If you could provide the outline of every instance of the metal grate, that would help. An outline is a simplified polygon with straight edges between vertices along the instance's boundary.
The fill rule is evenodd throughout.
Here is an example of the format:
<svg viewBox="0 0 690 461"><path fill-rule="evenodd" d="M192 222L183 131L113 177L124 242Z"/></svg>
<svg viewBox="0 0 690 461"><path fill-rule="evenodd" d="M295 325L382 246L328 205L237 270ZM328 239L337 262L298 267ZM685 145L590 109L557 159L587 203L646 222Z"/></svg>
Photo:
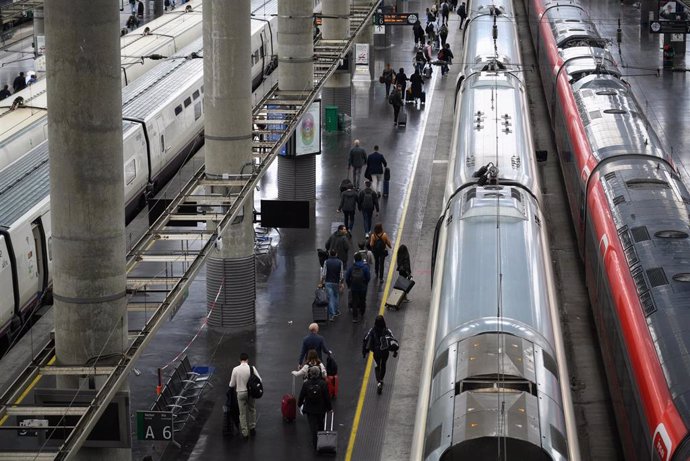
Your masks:
<svg viewBox="0 0 690 461"><path fill-rule="evenodd" d="M644 271L641 266L636 266L631 272L632 277L637 289L638 295L648 291L648 287L646 281L644 277Z"/></svg>
<svg viewBox="0 0 690 461"><path fill-rule="evenodd" d="M643 241L650 240L650 236L646 226L639 226L641 227L636 227L631 229L630 231L635 241L635 242L639 242Z"/></svg>
<svg viewBox="0 0 690 461"><path fill-rule="evenodd" d="M626 226L622 226L624 227L619 228L618 232L623 248L626 249L632 245L632 240L628 231L628 227Z"/></svg>
<svg viewBox="0 0 690 461"><path fill-rule="evenodd" d="M626 201L624 196L620 195L618 196L616 196L613 200L614 205L619 205L626 202L624 201Z"/></svg>
<svg viewBox="0 0 690 461"><path fill-rule="evenodd" d="M631 267L639 263L640 261L638 257L635 249L634 246L630 246L624 250L625 255L628 262L629 267Z"/></svg>
<svg viewBox="0 0 690 461"><path fill-rule="evenodd" d="M640 296L640 300L645 316L647 317L656 312L657 308L655 304L652 296L650 292L647 292Z"/></svg>
<svg viewBox="0 0 690 461"><path fill-rule="evenodd" d="M662 267L647 269L647 276L652 287L656 287L666 285L668 285L668 280Z"/></svg>
<svg viewBox="0 0 690 461"><path fill-rule="evenodd" d="M616 177L616 172L609 172L611 173L607 173L604 177L607 181L610 181Z"/></svg>

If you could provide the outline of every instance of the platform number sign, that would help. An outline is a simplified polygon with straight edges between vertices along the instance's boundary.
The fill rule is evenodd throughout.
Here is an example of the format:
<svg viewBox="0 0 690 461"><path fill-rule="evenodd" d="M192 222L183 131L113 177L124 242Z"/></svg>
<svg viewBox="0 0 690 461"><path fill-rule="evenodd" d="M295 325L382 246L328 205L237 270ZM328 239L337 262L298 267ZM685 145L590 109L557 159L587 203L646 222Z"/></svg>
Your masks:
<svg viewBox="0 0 690 461"><path fill-rule="evenodd" d="M171 441L173 438L173 422L174 420L172 412L142 411L137 411L137 439L148 441Z"/></svg>

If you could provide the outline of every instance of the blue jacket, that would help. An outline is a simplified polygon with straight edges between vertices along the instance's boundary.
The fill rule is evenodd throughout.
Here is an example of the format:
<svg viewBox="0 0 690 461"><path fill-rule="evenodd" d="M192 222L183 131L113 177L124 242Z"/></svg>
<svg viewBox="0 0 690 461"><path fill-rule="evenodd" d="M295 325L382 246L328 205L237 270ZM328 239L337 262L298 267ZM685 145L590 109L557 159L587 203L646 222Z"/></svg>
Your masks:
<svg viewBox="0 0 690 461"><path fill-rule="evenodd" d="M375 151L367 157L367 167L369 174L384 174L384 167L387 167L387 163L383 155L377 151Z"/></svg>
<svg viewBox="0 0 690 461"><path fill-rule="evenodd" d="M327 347L325 341L323 337L315 333L311 333L303 339L301 352L298 361L301 365L306 357L307 353L310 349L315 349L318 355L320 361L323 362L322 356L322 352L326 352L326 355L330 355L331 353Z"/></svg>
<svg viewBox="0 0 690 461"><path fill-rule="evenodd" d="M346 275L346 280L348 287L351 287L351 278L354 267L362 267L364 271L365 286L363 290L361 289L351 291L362 292L366 292L368 284L370 280L370 271L368 265L362 261L354 262L354 265L349 268Z"/></svg>

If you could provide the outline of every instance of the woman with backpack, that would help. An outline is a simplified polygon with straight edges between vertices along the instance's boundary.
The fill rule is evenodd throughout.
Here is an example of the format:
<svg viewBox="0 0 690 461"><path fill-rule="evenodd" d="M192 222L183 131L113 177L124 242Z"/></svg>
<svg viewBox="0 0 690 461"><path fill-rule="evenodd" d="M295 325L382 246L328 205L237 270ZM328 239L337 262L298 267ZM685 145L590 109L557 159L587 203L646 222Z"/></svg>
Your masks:
<svg viewBox="0 0 690 461"><path fill-rule="evenodd" d="M303 384L298 401L298 406L302 407L302 411L308 418L313 446L316 448L317 438L317 433L323 426L326 413L332 410L331 402L326 381L321 376L321 372L320 367L313 366L308 369L307 376L307 381Z"/></svg>
<svg viewBox="0 0 690 461"><path fill-rule="evenodd" d="M321 375L324 380L327 375L326 369L324 365L319 358L316 349L310 349L307 354L306 360L304 365L298 370L294 370L291 372L293 376L298 377L302 377L306 381L308 378L308 372L309 368L314 367L318 367L321 371Z"/></svg>
<svg viewBox="0 0 690 461"><path fill-rule="evenodd" d="M381 395L383 387L383 382L386 372L386 364L389 357L389 353L392 352L394 357L397 357L399 346L391 331L387 329L384 317L382 315L378 315L375 320L374 325L366 335L363 341L363 358L366 358L368 353L372 351L375 364L375 374L377 382L377 394Z"/></svg>
<svg viewBox="0 0 690 461"><path fill-rule="evenodd" d="M383 227L381 223L377 223L374 228L374 232L370 236L369 244L375 259L375 276L379 278L379 283L383 283L385 259L388 254L387 248L392 248L391 242L387 234L383 231Z"/></svg>

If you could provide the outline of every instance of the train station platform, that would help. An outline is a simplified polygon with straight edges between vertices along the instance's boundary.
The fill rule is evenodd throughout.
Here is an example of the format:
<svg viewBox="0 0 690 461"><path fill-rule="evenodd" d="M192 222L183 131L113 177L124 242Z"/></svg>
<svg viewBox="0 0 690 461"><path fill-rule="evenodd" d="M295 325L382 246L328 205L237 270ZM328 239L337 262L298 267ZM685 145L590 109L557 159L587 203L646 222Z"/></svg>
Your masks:
<svg viewBox="0 0 690 461"><path fill-rule="evenodd" d="M306 417L300 415L294 423L283 423L280 408L281 397L292 390L292 370L296 368L302 340L311 321L311 304L320 273L315 249L323 247L334 226L342 222L342 214L336 212L340 199L339 184L347 175L347 158L352 141L357 138L369 154L377 143L391 170L390 197L381 199L380 221L396 246L406 244L410 250L416 286L401 311L384 311L383 304L397 274L389 255L383 284L372 278L369 285L365 322L353 323L347 309L347 296L341 296L341 316L331 323L321 325L321 332L339 363L340 391L334 403L339 459L405 459L413 429L419 379L418 369L424 346L430 289L430 255L434 227L441 208L453 116L453 98L457 69L442 79L438 66L426 84L427 102L421 109L407 103L408 123L405 128L393 126L393 110L378 79L386 62L411 74L414 53L411 27L391 27L389 46L372 49L375 71L370 83L355 83L352 90L352 132L323 133L322 153L317 159L316 228L305 230L281 229L273 263L259 265L257 292L257 325L255 331L236 335L222 334L202 327L206 314L206 274L204 269L197 277L182 308L168 325L164 326L136 366L142 375L130 377L132 411L150 408L156 396L157 370L175 358L198 332L186 352L193 365L214 366L213 388L205 392L199 416L175 437L179 445L134 441L133 460L149 455L156 459L220 459L228 455L240 459L311 459L316 456L311 445ZM222 434L223 406L231 371L241 351L247 352L263 378L266 393L257 403L257 436L245 442L242 437L228 438ZM376 395L372 365L361 358L362 340L379 311L384 313L389 327L401 341L400 357L389 360L383 395ZM255 200L277 198L277 168L275 164L264 179ZM461 44L456 15L451 18L449 43L460 53ZM357 212L351 246L364 239L361 214ZM422 2L411 1L409 11L425 11Z"/></svg>

